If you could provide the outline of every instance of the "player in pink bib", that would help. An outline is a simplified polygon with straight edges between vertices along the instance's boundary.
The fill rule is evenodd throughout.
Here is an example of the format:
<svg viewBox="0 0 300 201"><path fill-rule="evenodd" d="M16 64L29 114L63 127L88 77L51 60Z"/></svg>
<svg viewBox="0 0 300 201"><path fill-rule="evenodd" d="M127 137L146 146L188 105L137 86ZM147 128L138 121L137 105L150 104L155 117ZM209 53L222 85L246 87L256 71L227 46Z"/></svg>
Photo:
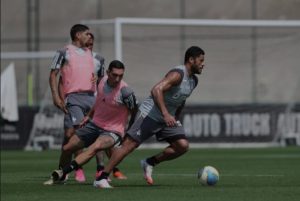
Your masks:
<svg viewBox="0 0 300 201"><path fill-rule="evenodd" d="M99 72L104 72L104 60L101 56L99 62L95 62L92 52L87 46L91 39L91 32L87 26L81 24L77 24L71 27L70 34L72 43L57 51L52 61L49 82L52 94L54 106L56 106L65 113L64 122L64 139L62 145L63 146L68 143L75 130L79 128L79 125L83 118L93 105L95 101L95 97L94 94L96 90L96 74L99 78L104 76L99 76ZM62 151L59 161L59 168L69 163L72 159L72 157L64 155ZM75 179L80 182L84 182L86 180L82 169L78 169L75 174ZM57 78L61 74L61 78L58 85ZM52 180L48 180L43 184L49 184Z"/></svg>
<svg viewBox="0 0 300 201"><path fill-rule="evenodd" d="M124 74L125 68L122 62L115 60L111 62L107 71L107 76L102 78L98 86L96 101L89 113L84 118L80 125L85 125L85 126L75 131L75 135L73 135L67 144L63 148L64 155L71 155L76 151L85 147L88 147L88 149L76 157L70 164L66 165L59 170L55 170L52 174L53 183L60 183L65 182L66 175L72 171L77 169L86 163L99 151L110 149L120 144L124 135L129 115L131 116L128 128L132 123L138 108L135 96L132 90L122 79Z"/></svg>

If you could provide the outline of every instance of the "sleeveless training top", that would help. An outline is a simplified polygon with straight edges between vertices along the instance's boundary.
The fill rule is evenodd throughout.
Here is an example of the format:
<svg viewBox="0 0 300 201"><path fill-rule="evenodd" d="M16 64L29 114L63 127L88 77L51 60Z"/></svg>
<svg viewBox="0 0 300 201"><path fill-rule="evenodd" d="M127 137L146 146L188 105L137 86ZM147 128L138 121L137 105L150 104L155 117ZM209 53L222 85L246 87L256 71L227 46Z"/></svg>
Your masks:
<svg viewBox="0 0 300 201"><path fill-rule="evenodd" d="M124 87L128 85L123 81L116 87L112 89L112 91L106 94L104 88L107 81L107 75L101 79L101 80L98 86L98 91L95 104L95 112L93 118L93 122L99 127L105 130L117 133L122 137L124 136L125 128L127 123L129 112L127 106L118 102L118 97L120 96L121 90Z"/></svg>
<svg viewBox="0 0 300 201"><path fill-rule="evenodd" d="M164 99L166 107L168 111L171 115L175 116L175 113L179 106L181 106L184 101L190 96L193 90L197 85L198 81L197 77L194 75L190 77L189 77L185 66L181 65L183 66L178 66L174 68L169 72L174 71L180 72L182 76L182 80L180 84L176 86L171 87L170 90L166 91L164 94ZM152 96L150 96L144 100L139 109L143 115L144 116L148 116L154 120L160 122L164 123L163 115L162 114L157 105L155 104Z"/></svg>
<svg viewBox="0 0 300 201"><path fill-rule="evenodd" d="M63 83L64 94L68 95L67 94L75 92L84 92L86 91L95 92L95 85L96 84L91 81L94 74L94 65L93 58L92 54L90 50L86 49L85 53L81 55L81 54L76 53L76 47L73 45L69 45L65 47L68 49L69 53L69 60L67 64L61 69L61 72Z"/></svg>

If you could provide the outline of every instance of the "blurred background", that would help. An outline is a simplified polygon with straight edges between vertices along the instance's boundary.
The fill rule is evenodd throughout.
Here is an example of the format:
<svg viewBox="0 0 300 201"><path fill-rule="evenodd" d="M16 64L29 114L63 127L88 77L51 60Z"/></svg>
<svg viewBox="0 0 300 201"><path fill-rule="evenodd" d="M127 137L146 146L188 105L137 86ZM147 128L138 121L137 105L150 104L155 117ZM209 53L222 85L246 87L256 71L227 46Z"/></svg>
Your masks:
<svg viewBox="0 0 300 201"><path fill-rule="evenodd" d="M141 101L148 96L151 88L172 67L182 64L185 50L192 45L198 45L206 51L206 66L199 78L199 85L187 102L189 106L205 105L232 106L243 104L255 105L260 104L273 105L280 104L280 111L289 111L300 102L300 53L300 29L299 24L300 16L300 0L287 0L283 1L265 0L226 0L222 1L214 0L207 1L191 0L79 0L60 1L55 0L1 0L1 74L10 64L14 65L16 82L17 98L17 105L24 110L40 111L46 101L52 103L48 82L50 66L54 52L70 42L69 32L72 25L83 22L88 24L95 36L94 50L102 55L106 60L106 66L116 57L115 50L115 35L113 23L102 25L88 21L93 20L113 19L122 17L143 18L191 19L240 20L275 20L279 22L296 21L298 25L288 27L282 26L267 27L206 26L160 25L122 25L122 60L127 68L125 79L132 87ZM300 117L295 123L297 132L300 127ZM25 130L31 131L31 126L29 122Z"/></svg>
<svg viewBox="0 0 300 201"><path fill-rule="evenodd" d="M248 28L177 26L153 26L129 25L123 27L123 60L128 69L125 79L137 91L137 95L142 99L149 94L150 87L158 80L172 67L182 63L185 49L191 45L198 45L206 51L206 68L200 78L200 85L189 101L193 103L208 103L281 102L290 102L296 90L300 74L299 58L300 46L300 28ZM50 0L1 0L1 52L54 51L61 48L69 42L69 31L71 26L84 20L99 19L113 19L117 17L170 18L217 19L300 20L300 0L273 1L269 0L226 0L221 3L216 0L207 1L189 0L166 0L162 1L150 0L126 0L122 1L114 0L72 0L66 1ZM11 62L15 62L17 79L18 105L38 105L43 98L48 86L49 67L52 57L39 59L1 59L1 71ZM96 37L95 51L100 52L106 59L106 66L114 57L114 34L113 25L100 26L94 25L89 25Z"/></svg>

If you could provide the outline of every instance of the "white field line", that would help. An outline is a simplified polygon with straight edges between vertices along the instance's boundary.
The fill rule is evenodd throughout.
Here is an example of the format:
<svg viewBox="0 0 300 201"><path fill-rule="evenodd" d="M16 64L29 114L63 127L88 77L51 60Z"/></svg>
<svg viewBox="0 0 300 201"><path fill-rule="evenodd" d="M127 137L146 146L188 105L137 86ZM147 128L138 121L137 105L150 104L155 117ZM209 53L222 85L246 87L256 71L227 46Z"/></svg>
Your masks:
<svg viewBox="0 0 300 201"><path fill-rule="evenodd" d="M250 174L221 174L220 177L282 177L286 176L282 174L258 174L254 175ZM164 173L155 173L154 176L175 177L173 176L186 177L197 177L197 176L196 172L195 174L184 173L182 174ZM142 175L142 173L138 174L139 173L128 173L128 175L138 176Z"/></svg>

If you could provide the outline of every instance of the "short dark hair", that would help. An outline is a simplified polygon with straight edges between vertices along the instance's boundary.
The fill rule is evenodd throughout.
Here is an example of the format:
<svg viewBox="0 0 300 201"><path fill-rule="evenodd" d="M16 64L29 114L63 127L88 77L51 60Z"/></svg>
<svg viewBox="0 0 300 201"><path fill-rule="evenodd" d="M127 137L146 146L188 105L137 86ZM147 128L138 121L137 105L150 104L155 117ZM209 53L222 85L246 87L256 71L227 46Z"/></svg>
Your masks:
<svg viewBox="0 0 300 201"><path fill-rule="evenodd" d="M74 41L77 33L79 32L83 32L84 31L89 30L89 27L85 26L87 25L80 24L77 24L73 25L70 31L71 40Z"/></svg>
<svg viewBox="0 0 300 201"><path fill-rule="evenodd" d="M185 53L184 63L187 63L190 57L195 58L201 55L205 55L205 54L204 50L197 46L192 46L188 48Z"/></svg>
<svg viewBox="0 0 300 201"><path fill-rule="evenodd" d="M112 71L113 68L121 69L125 69L125 67L123 63L121 61L117 60L114 60L110 62L108 69L110 71Z"/></svg>

